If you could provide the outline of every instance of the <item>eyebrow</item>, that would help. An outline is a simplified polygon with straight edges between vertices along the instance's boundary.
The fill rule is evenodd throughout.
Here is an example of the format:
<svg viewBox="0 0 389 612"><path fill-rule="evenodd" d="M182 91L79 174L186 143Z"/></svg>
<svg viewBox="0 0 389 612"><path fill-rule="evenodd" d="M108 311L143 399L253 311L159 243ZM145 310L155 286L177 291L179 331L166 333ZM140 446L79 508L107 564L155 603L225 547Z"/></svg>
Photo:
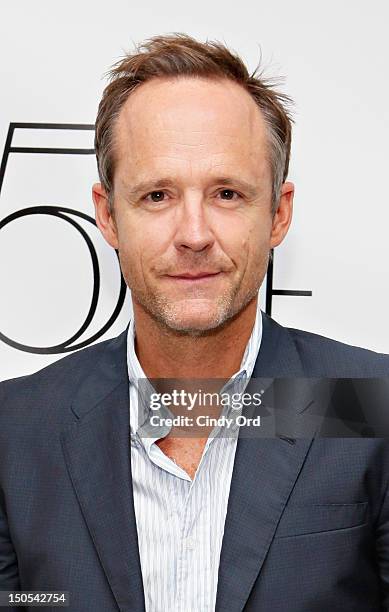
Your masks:
<svg viewBox="0 0 389 612"><path fill-rule="evenodd" d="M132 186L130 189L126 185L126 190L129 195L133 197L140 195L140 194L150 192L154 190L172 187L176 184L175 181L170 178L162 178L144 181ZM209 182L223 186L233 186L249 195L251 197L257 196L258 190L255 186L244 180L232 177L219 176L221 177L215 177Z"/></svg>

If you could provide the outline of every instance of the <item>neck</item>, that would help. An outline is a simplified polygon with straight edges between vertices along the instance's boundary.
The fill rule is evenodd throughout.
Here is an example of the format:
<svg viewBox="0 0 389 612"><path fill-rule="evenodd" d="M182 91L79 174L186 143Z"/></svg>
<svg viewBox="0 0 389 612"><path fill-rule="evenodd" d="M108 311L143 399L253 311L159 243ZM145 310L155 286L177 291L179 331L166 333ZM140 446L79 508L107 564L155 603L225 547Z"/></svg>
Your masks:
<svg viewBox="0 0 389 612"><path fill-rule="evenodd" d="M230 378L239 368L255 322L258 295L254 297L245 308L219 328L199 337L194 337L176 332L167 328L150 316L137 302L133 301L136 335L135 348L139 362L147 378Z"/></svg>

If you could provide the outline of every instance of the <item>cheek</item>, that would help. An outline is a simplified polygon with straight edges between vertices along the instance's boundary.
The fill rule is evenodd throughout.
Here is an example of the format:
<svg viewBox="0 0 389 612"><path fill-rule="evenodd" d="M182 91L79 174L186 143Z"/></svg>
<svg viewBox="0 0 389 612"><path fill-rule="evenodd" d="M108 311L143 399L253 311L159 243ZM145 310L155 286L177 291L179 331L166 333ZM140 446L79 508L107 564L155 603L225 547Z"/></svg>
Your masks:
<svg viewBox="0 0 389 612"><path fill-rule="evenodd" d="M237 215L233 218L230 218L227 223L220 225L218 229L219 241L223 249L236 263L238 268L244 268L251 265L255 265L261 260L267 252L269 245L268 228L256 220L247 216Z"/></svg>
<svg viewBox="0 0 389 612"><path fill-rule="evenodd" d="M243 284L251 285L256 284L258 279L263 277L266 272L270 247L270 226L265 220L261 223L256 219L251 219L246 222L245 232L240 236L239 253L239 262L243 277Z"/></svg>
<svg viewBox="0 0 389 612"><path fill-rule="evenodd" d="M255 260L262 259L263 257L268 251L270 247L269 238L267 232L265 232L263 227L261 228L257 226L252 226L247 237L245 241L246 247L250 254L251 258Z"/></svg>
<svg viewBox="0 0 389 612"><path fill-rule="evenodd" d="M241 262L247 259L247 255L250 247L251 238L250 233L250 223L243 215L235 214L226 214L215 216L213 220L213 229L216 240L222 250L233 260Z"/></svg>
<svg viewBox="0 0 389 612"><path fill-rule="evenodd" d="M126 218L122 219L118 233L120 259L127 268L139 274L153 266L153 262L157 262L164 253L168 247L169 241L169 232L164 230L164 224L157 219L157 215L153 218L150 216L141 216L128 214Z"/></svg>

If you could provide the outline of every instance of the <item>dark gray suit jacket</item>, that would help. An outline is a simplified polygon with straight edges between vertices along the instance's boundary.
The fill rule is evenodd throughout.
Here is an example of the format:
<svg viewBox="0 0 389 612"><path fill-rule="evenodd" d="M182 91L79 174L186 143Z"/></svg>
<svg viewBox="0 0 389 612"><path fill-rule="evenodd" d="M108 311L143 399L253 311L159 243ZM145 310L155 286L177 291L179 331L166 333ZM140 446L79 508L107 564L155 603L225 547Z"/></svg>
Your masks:
<svg viewBox="0 0 389 612"><path fill-rule="evenodd" d="M139 612L145 609L132 493L129 436L129 405L125 331L117 337L76 352L34 374L0 383L0 590L64 590L70 592L70 612ZM387 439L361 438L300 438L291 440L279 437L256 439L240 437L235 458L219 571L216 610L220 612L337 612L377 612L389 606L389 445ZM389 377L389 356L349 346L307 332L285 328L264 314L263 338L253 377Z"/></svg>

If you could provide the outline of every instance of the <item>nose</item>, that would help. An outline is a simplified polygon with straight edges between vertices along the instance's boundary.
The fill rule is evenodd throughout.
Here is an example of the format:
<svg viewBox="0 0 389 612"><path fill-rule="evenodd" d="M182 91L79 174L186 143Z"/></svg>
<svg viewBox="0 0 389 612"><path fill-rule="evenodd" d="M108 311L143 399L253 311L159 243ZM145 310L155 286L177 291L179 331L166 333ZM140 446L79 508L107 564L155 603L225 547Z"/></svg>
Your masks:
<svg viewBox="0 0 389 612"><path fill-rule="evenodd" d="M180 210L178 223L174 241L175 247L180 251L191 251L198 252L208 250L213 244L215 239L209 223L209 212L206 208L205 202L201 194L197 193L184 196Z"/></svg>

